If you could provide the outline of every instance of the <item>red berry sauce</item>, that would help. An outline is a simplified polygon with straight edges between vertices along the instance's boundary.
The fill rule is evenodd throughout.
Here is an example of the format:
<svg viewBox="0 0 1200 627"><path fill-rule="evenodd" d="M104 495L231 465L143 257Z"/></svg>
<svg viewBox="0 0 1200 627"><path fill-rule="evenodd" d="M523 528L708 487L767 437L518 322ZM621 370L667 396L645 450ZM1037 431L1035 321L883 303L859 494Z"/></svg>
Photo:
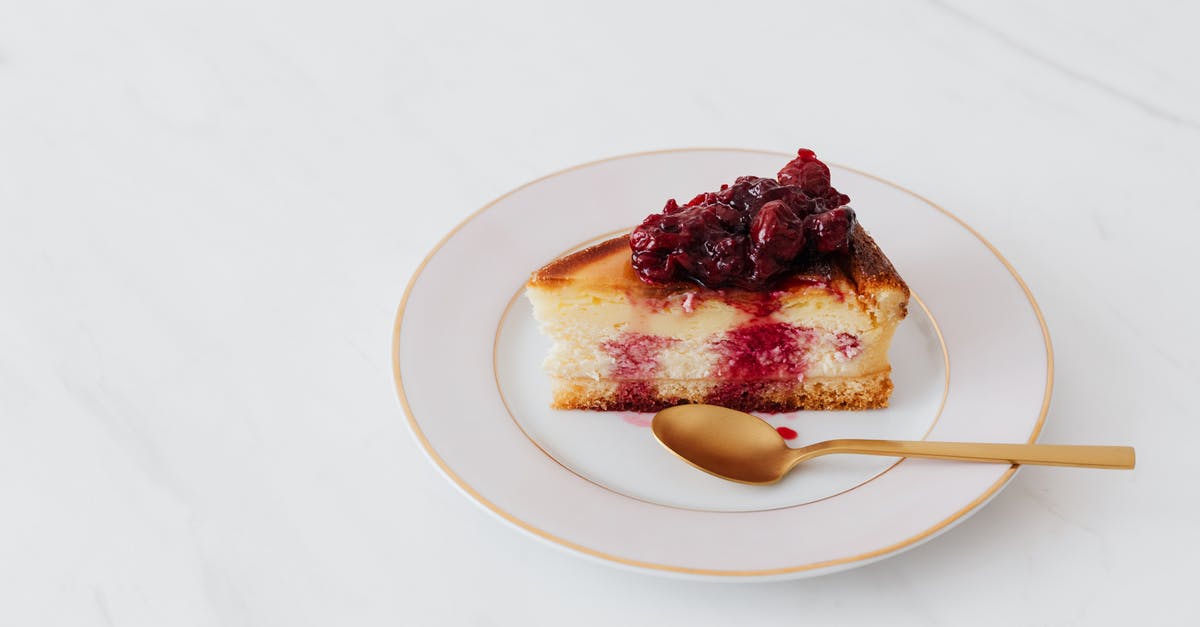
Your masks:
<svg viewBox="0 0 1200 627"><path fill-rule="evenodd" d="M647 379L653 377L657 368L658 352L678 341L672 338L636 333L623 333L615 339L602 343L601 348L616 361L611 377L618 379Z"/></svg>
<svg viewBox="0 0 1200 627"><path fill-rule="evenodd" d="M795 439L799 435L796 431L788 427L784 426L776 427L776 430L784 440L789 440Z"/></svg>
<svg viewBox="0 0 1200 627"><path fill-rule="evenodd" d="M770 379L781 380L801 378L806 370L805 349L813 338L812 330L780 322L770 323L749 324L732 330L714 344L721 356L715 368L715 375L723 379L740 381Z"/></svg>
<svg viewBox="0 0 1200 627"><path fill-rule="evenodd" d="M686 280L711 288L737 288L761 292L806 259L847 251L856 214L846 205L850 199L830 185L830 171L811 150L801 149L796 157L781 169L776 178L741 176L731 185L722 185L719 191L700 194L681 206L674 199L668 200L662 212L650 215L630 235L633 268L641 280L657 286Z"/></svg>
<svg viewBox="0 0 1200 627"><path fill-rule="evenodd" d="M622 420L628 424L640 427L650 427L651 425L654 414L646 412L623 412L621 415Z"/></svg>
<svg viewBox="0 0 1200 627"><path fill-rule="evenodd" d="M794 411L795 407L786 402L770 400L777 382L771 381L726 381L720 383L707 394L705 403L760 413L772 413Z"/></svg>
<svg viewBox="0 0 1200 627"><path fill-rule="evenodd" d="M862 350L861 342L857 336L847 333L839 333L835 339L835 344L839 353L848 359L851 359L861 354Z"/></svg>
<svg viewBox="0 0 1200 627"><path fill-rule="evenodd" d="M661 350L677 342L674 338L627 332L622 334L615 339L602 343L601 348L616 361L611 377L618 379L618 388L613 401L616 406L635 411L656 411L664 405L664 401L659 398L654 384L648 380L654 376L658 366L657 359Z"/></svg>

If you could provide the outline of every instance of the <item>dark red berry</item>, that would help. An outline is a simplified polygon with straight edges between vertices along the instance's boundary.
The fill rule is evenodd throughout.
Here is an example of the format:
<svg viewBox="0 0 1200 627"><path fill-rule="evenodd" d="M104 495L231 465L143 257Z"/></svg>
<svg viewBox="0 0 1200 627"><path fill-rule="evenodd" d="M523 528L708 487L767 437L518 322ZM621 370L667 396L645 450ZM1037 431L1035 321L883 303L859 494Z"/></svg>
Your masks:
<svg viewBox="0 0 1200 627"><path fill-rule="evenodd" d="M844 252L847 248L850 233L855 221L855 214L852 208L842 207L828 211L807 216L804 220L804 230L806 235L811 242L811 246L815 252L822 253Z"/></svg>
<svg viewBox="0 0 1200 627"><path fill-rule="evenodd" d="M805 233L802 220L782 201L776 200L764 203L751 223L750 231L751 249L751 258L754 264L754 277L766 280L774 276L791 264L805 247Z"/></svg>

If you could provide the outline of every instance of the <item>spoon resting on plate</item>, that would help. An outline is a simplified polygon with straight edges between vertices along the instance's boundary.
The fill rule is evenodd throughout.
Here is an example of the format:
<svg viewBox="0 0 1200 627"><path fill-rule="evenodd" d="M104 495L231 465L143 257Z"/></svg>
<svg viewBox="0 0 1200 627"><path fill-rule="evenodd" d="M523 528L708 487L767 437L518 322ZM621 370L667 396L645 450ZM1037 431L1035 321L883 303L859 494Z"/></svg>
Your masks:
<svg viewBox="0 0 1200 627"><path fill-rule="evenodd" d="M829 440L794 449L787 446L780 434L768 423L747 413L714 405L686 404L662 410L652 420L652 431L660 443L693 466L716 476L741 483L764 485L776 483L800 463L819 456L836 453L847 453L901 457L913 457L1013 464L1028 464L1118 469L1134 468L1135 454L1132 447L945 442L851 439Z"/></svg>

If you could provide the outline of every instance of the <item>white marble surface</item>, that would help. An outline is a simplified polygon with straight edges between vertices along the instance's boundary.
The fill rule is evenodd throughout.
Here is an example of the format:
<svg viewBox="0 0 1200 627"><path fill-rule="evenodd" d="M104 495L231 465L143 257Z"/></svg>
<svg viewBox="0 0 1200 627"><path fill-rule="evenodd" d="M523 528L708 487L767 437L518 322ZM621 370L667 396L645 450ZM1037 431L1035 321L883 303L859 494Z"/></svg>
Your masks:
<svg viewBox="0 0 1200 627"><path fill-rule="evenodd" d="M739 8L647 3L445 5L432 2L3 2L0 16L0 625L548 625L676 624L1051 625L1200 625L1196 585L1200 427L1196 271L1200 258L1200 82L1196 3L980 2L745 4ZM827 158L896 180L961 214L1008 256L1038 296L1055 341L1058 387L1042 441L1136 444L1140 467L1128 473L1028 467L989 507L943 537L891 560L821 579L759 585L702 585L631 574L564 555L498 524L443 481L410 439L392 389L388 350L392 318L406 279L441 235L479 205L525 181L578 162L631 151L702 144L791 150L803 143Z"/></svg>

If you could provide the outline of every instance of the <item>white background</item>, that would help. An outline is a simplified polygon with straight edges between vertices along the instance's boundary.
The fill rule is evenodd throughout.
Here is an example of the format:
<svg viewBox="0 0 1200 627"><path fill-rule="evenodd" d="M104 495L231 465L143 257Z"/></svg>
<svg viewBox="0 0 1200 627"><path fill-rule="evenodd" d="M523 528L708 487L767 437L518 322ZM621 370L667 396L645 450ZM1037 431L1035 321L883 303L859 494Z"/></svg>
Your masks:
<svg viewBox="0 0 1200 627"><path fill-rule="evenodd" d="M1195 314L1200 219L1200 77L1196 3L809 3L636 3L451 5L434 2L1 2L0 7L0 624L148 626L774 624L1005 625L1195 625L1200 619L1195 590L1200 369ZM839 575L784 583L719 585L657 579L587 562L528 539L494 521L440 478L408 434L393 391L389 361L390 325L406 280L436 241L471 211L525 181L580 162L627 152L685 146L815 149L824 158L883 176L933 199L977 227L1021 272L1042 305L1055 344L1057 385L1042 442L1135 444L1140 462L1135 472L1027 468L988 507L946 535L903 555Z"/></svg>

